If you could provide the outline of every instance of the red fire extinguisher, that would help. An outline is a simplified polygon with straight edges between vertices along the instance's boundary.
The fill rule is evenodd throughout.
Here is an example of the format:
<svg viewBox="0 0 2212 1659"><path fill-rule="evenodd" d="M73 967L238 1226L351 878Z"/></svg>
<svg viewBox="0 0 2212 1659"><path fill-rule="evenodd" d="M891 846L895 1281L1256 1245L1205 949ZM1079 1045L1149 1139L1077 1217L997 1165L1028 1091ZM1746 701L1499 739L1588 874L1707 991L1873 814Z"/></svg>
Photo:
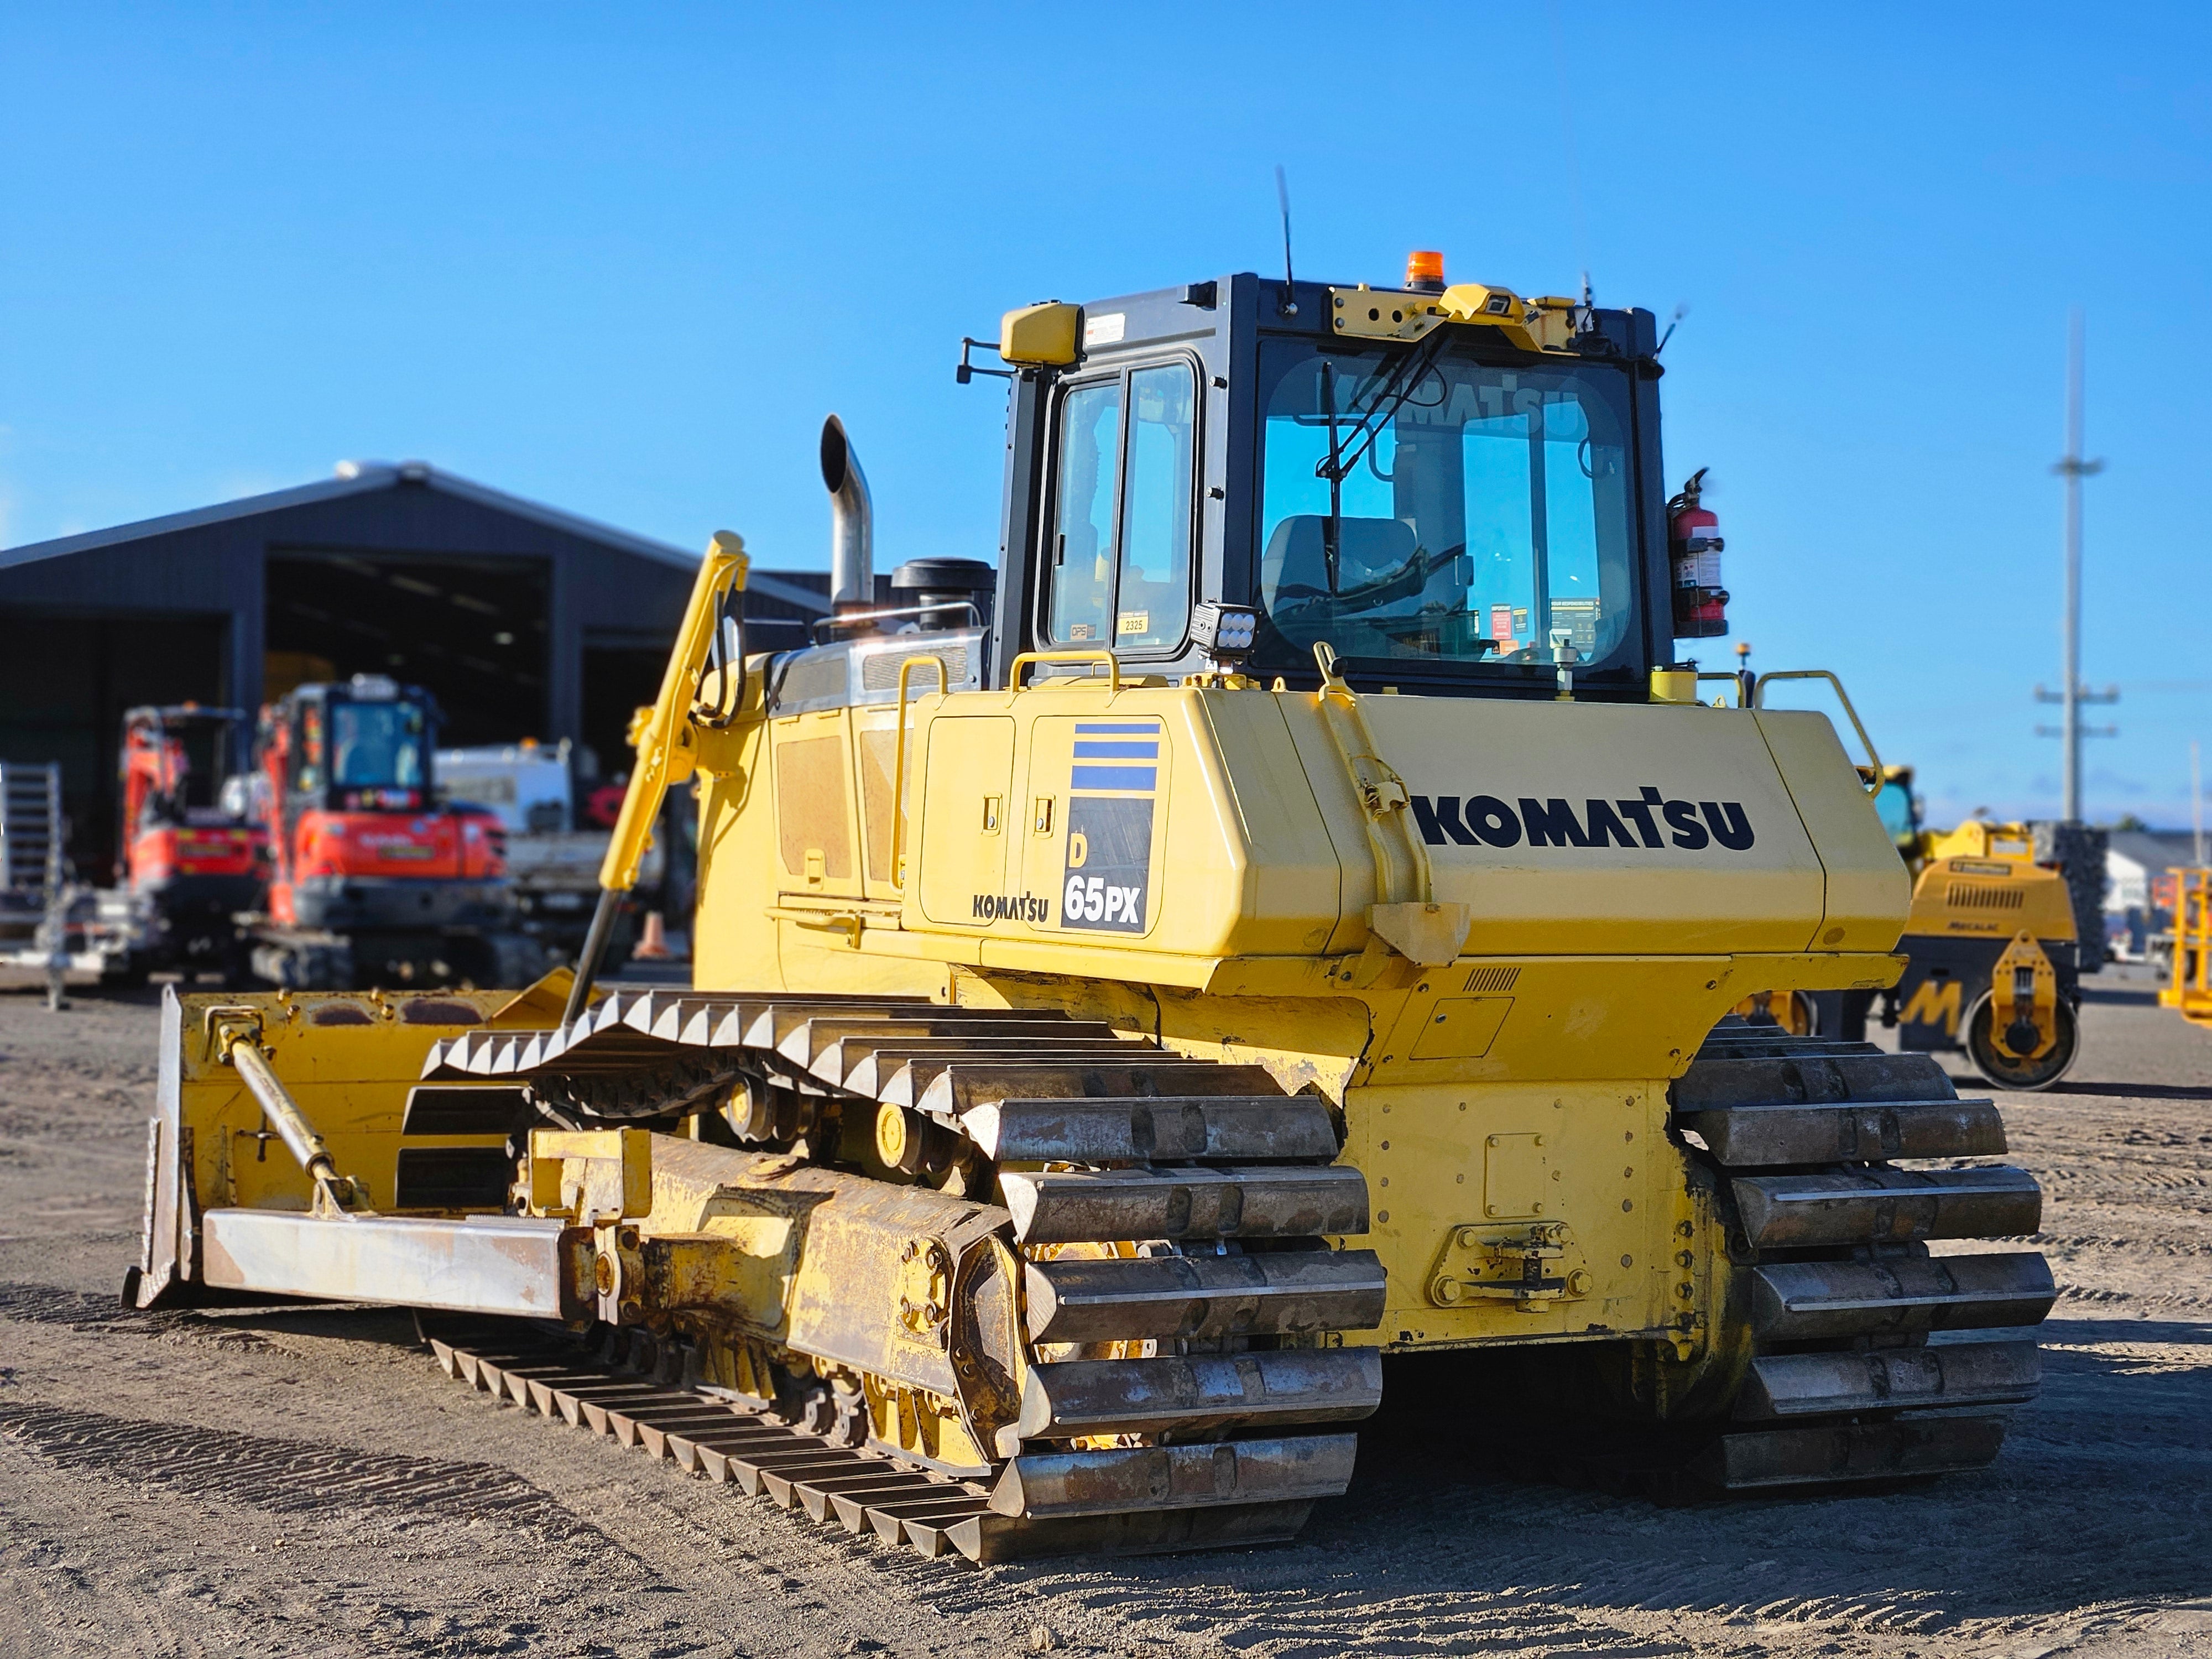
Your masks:
<svg viewBox="0 0 2212 1659"><path fill-rule="evenodd" d="M1674 635L1679 638L1717 637L1729 632L1725 610L1729 596L1721 584L1720 556L1724 545L1717 515L1700 505L1701 485L1708 469L1699 469L1668 504Z"/></svg>

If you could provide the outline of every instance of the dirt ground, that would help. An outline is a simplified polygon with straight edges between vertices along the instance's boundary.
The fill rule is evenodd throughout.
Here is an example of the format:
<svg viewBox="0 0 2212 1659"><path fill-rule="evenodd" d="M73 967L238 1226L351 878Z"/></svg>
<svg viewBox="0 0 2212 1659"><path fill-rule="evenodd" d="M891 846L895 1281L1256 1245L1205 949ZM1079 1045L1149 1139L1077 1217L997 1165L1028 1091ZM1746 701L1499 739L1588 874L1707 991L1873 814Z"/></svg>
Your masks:
<svg viewBox="0 0 2212 1659"><path fill-rule="evenodd" d="M2088 994L2084 1060L2059 1090L2005 1100L2015 1155L2045 1184L2045 1249L2064 1292L2043 1334L2047 1384L1990 1471L1902 1492L1676 1509L1504 1480L1449 1447L1483 1431L1479 1407L1437 1402L1364 1436L1358 1480L1290 1547L1131 1562L971 1568L854 1540L471 1393L439 1376L403 1316L379 1310L120 1316L113 1291L135 1249L155 1055L154 1004L84 998L53 1014L33 994L0 995L0 1655L1005 1655L1042 1648L1104 1656L1520 1654L1875 1656L2212 1655L2212 1036L2154 1006L2148 985L2107 969Z"/></svg>

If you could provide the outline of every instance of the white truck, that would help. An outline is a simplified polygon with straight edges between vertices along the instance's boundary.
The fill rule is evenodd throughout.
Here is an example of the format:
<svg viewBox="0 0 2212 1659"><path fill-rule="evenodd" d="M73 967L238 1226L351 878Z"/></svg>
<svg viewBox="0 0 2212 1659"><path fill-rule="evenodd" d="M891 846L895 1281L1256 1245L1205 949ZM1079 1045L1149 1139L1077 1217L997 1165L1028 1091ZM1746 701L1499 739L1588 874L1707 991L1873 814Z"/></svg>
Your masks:
<svg viewBox="0 0 2212 1659"><path fill-rule="evenodd" d="M436 756L436 778L447 798L480 806L497 815L505 830L507 868L525 929L539 938L558 957L573 961L582 944L599 893L598 876L609 842L610 830L582 822L572 747L567 741L550 745L525 742L441 750ZM643 863L637 890L647 895L659 890L667 866L659 836ZM626 916L609 951L627 956L636 938L638 919Z"/></svg>

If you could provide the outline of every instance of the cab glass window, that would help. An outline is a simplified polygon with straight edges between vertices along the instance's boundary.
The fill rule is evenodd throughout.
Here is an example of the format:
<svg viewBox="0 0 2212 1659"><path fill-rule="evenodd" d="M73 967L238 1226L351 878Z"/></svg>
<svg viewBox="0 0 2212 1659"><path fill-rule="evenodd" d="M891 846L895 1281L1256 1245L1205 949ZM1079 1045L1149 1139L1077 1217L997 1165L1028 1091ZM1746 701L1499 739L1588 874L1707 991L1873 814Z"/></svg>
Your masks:
<svg viewBox="0 0 2212 1659"><path fill-rule="evenodd" d="M1182 641L1189 603L1194 429L1192 377L1187 365L1173 364L1135 371L1130 377L1128 453L1125 481L1120 572L1115 605L1116 644L1131 646L1173 646Z"/></svg>
<svg viewBox="0 0 2212 1659"><path fill-rule="evenodd" d="M419 788L423 780L424 720L422 708L411 703L339 702L331 710L334 750L332 781L337 787Z"/></svg>
<svg viewBox="0 0 2212 1659"><path fill-rule="evenodd" d="M1897 778L1885 781L1874 799L1877 813L1892 840L1901 847L1911 846L1918 833L1918 823L1910 786Z"/></svg>
<svg viewBox="0 0 2212 1659"><path fill-rule="evenodd" d="M1119 381L1079 386L1062 400L1055 531L1050 580L1049 634L1056 642L1097 641L1107 637L1121 434L1121 385Z"/></svg>
<svg viewBox="0 0 2212 1659"><path fill-rule="evenodd" d="M297 787L303 792L313 793L321 789L324 757L324 731L322 709L317 705L310 703L302 709L300 720L301 757L297 773Z"/></svg>
<svg viewBox="0 0 2212 1659"><path fill-rule="evenodd" d="M1118 648L1174 647L1185 635L1190 599L1196 433L1194 374L1188 363L1177 362L1134 368L1114 381L1080 386L1067 392L1061 407L1056 502L1046 629L1054 644L1111 643Z"/></svg>
<svg viewBox="0 0 2212 1659"><path fill-rule="evenodd" d="M1626 377L1611 365L1493 367L1455 344L1421 362L1405 347L1357 350L1275 340L1263 352L1264 434L1259 660L1263 665L1304 665L1323 639L1342 657L1446 665L1602 664L1636 636L1636 538Z"/></svg>

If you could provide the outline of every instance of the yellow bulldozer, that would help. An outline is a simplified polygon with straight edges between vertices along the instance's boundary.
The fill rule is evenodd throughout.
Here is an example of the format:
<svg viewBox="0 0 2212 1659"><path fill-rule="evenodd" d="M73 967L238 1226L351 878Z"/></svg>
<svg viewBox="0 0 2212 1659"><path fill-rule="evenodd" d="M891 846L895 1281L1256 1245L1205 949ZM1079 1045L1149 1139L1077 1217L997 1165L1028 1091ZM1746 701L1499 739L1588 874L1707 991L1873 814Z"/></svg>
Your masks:
<svg viewBox="0 0 2212 1659"><path fill-rule="evenodd" d="M1652 315L1442 279L1426 264L1401 289L1231 277L1007 313L994 346L1011 392L1000 561L911 561L875 605L867 487L842 425L823 430L837 614L806 649L745 650L739 538L712 538L656 702L632 728L638 757L580 963L522 991L166 997L144 1252L125 1289L136 1306L245 1293L410 1304L451 1374L836 1523L938 1555L1166 1550L1282 1540L1352 1479L1358 1435L1403 1355L1450 1351L1449 1431L1540 1471L1668 1496L1892 1481L1984 1465L2039 1377L2033 1326L2055 1294L2040 1255L1960 1243L2034 1232L2041 1203L1986 1101L1962 1101L1931 1060L1728 1018L1749 988L1877 991L1895 981L1910 884L1866 791L1824 715L1701 704L1675 618L1716 613L1710 551L1669 545ZM596 956L667 790L694 787L700 900L690 988L596 985Z"/></svg>

